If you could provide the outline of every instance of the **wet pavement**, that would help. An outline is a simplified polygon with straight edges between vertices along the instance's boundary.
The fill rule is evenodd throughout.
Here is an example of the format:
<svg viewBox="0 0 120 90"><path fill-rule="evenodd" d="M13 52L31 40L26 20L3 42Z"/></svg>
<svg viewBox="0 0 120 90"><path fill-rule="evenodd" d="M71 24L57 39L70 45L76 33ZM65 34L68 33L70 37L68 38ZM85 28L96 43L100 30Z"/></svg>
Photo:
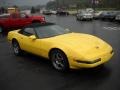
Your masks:
<svg viewBox="0 0 120 90"><path fill-rule="evenodd" d="M63 73L57 71L52 67L51 62L43 58L39 57L29 54L25 54L21 57L18 57L14 55L12 49L5 36L3 37L0 36L0 90L120 90L120 79L119 81L120 73L120 55L120 37L119 39L120 33L120 23L110 22L104 22L99 20L89 21L76 21L76 18L72 16L64 17L56 16L52 15L54 16L48 16L46 17L47 21L54 22L66 28L69 28L71 31L81 33L86 33L95 35L101 38L109 43L113 46L115 53L114 57L107 63L106 63L104 67L98 67L93 69L81 70L73 70L69 72Z"/></svg>

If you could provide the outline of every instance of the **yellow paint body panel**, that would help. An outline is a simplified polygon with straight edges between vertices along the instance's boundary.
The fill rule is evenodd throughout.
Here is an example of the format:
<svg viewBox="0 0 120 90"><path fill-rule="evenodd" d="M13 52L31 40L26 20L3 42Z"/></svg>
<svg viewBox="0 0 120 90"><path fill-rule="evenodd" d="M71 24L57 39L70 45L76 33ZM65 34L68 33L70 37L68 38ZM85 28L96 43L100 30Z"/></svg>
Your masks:
<svg viewBox="0 0 120 90"><path fill-rule="evenodd" d="M109 61L111 57L112 57L114 53L111 51L113 50L111 46L104 41L94 36L88 34L76 33L70 33L57 36L49 38L39 39L33 40L29 37L18 33L19 30L15 30L17 31L10 31L8 35L8 39L10 42L14 38L18 41L21 49L34 54L37 55L44 57L49 59L49 53L51 49L56 48L57 48L63 51L66 55L67 56L70 67L71 68L77 69L82 68L90 68L95 67L99 65L103 64L108 61ZM76 62L76 60L81 61L86 61L90 62L99 59L100 57L101 61L94 63L91 64L81 63Z"/></svg>

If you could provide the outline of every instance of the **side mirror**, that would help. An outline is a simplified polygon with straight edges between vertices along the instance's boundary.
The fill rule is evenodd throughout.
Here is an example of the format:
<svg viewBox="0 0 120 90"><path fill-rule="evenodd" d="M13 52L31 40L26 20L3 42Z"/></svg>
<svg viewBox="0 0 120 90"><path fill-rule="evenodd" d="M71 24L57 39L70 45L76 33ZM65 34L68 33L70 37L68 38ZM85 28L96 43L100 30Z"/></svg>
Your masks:
<svg viewBox="0 0 120 90"><path fill-rule="evenodd" d="M70 30L68 28L64 29L68 32L70 32Z"/></svg>
<svg viewBox="0 0 120 90"><path fill-rule="evenodd" d="M29 37L31 40L36 40L36 39L35 35L33 35Z"/></svg>

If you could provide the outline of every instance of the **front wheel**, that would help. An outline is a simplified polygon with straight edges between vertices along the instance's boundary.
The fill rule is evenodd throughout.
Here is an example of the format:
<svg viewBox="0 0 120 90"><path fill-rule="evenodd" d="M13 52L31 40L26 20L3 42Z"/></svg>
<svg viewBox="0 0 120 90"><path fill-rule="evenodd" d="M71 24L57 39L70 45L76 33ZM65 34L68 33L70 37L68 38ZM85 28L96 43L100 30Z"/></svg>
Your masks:
<svg viewBox="0 0 120 90"><path fill-rule="evenodd" d="M15 55L18 56L22 54L22 50L21 50L18 42L17 41L13 41L12 44L13 50Z"/></svg>
<svg viewBox="0 0 120 90"><path fill-rule="evenodd" d="M50 56L51 61L52 59L52 64L54 67L56 69L60 71L65 71L69 70L69 65L67 57L64 53L65 52L63 52L60 50L56 49L56 50L51 51Z"/></svg>

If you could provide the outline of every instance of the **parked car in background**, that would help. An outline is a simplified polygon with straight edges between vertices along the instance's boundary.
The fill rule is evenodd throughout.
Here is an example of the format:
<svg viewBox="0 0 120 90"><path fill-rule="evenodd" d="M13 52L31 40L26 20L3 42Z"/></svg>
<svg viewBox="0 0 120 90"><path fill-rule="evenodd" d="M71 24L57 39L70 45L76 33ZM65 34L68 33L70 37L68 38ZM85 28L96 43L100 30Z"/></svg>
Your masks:
<svg viewBox="0 0 120 90"><path fill-rule="evenodd" d="M51 13L54 15L56 15L57 11L53 10L51 10Z"/></svg>
<svg viewBox="0 0 120 90"><path fill-rule="evenodd" d="M27 9L29 10L24 10L20 11L20 13L24 13L28 15L32 14L31 13L31 10Z"/></svg>
<svg viewBox="0 0 120 90"><path fill-rule="evenodd" d="M101 14L102 14L103 11L95 11L93 15L94 20L95 19L99 19Z"/></svg>
<svg viewBox="0 0 120 90"><path fill-rule="evenodd" d="M94 9L92 8L86 8L86 11L92 13L94 13Z"/></svg>
<svg viewBox="0 0 120 90"><path fill-rule="evenodd" d="M120 12L115 18L116 21L120 22Z"/></svg>
<svg viewBox="0 0 120 90"><path fill-rule="evenodd" d="M3 13L5 14L0 14L0 19L5 18L11 15L8 13Z"/></svg>
<svg viewBox="0 0 120 90"><path fill-rule="evenodd" d="M31 16L24 13L15 13L11 14L6 14L0 15L0 29L3 33L4 32L9 29L20 28L24 27L26 25L33 23L45 23L45 17L43 16Z"/></svg>
<svg viewBox="0 0 120 90"><path fill-rule="evenodd" d="M45 15L52 15L52 12L49 10L44 10L43 13Z"/></svg>
<svg viewBox="0 0 120 90"><path fill-rule="evenodd" d="M64 10L58 10L56 13L56 15L69 15L69 12Z"/></svg>
<svg viewBox="0 0 120 90"><path fill-rule="evenodd" d="M104 11L100 16L101 20L107 20L111 21L115 20L116 17L119 12L117 11Z"/></svg>
<svg viewBox="0 0 120 90"><path fill-rule="evenodd" d="M81 10L83 11L79 11L76 16L76 19L79 20L93 20L93 14L89 12L85 11Z"/></svg>
<svg viewBox="0 0 120 90"><path fill-rule="evenodd" d="M102 20L106 20L110 13L108 12L110 11L104 11L100 14L99 18Z"/></svg>

